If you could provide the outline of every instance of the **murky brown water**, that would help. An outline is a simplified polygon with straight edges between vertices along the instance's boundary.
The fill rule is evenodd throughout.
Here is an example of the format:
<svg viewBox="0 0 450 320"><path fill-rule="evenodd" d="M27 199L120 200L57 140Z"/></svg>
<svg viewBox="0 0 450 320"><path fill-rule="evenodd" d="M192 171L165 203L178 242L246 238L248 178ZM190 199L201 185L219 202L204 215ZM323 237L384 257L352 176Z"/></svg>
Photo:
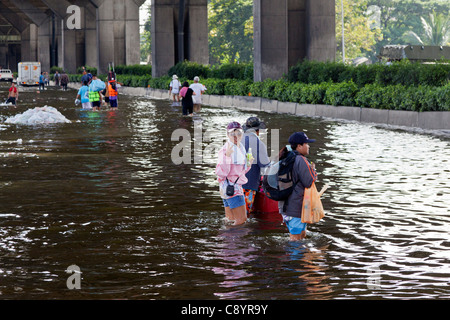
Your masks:
<svg viewBox="0 0 450 320"><path fill-rule="evenodd" d="M254 216L243 227L230 227L225 221L214 173L213 141L224 139L224 126L231 120L243 121L253 113L206 107L196 119L182 118L180 107L171 107L169 102L121 95L118 112L81 112L74 107L75 91L62 92L51 89L37 95L33 89L21 93L21 105L16 109L0 107L0 299L346 299L450 299L450 158L449 137L395 130L366 125L261 113L270 129L280 129L281 146L293 130L303 130L318 141L311 148L311 159L316 162L320 181L331 185L323 200L327 215L321 223L310 227L308 240L289 243L287 231L276 215ZM194 139L194 125L201 126L203 135L203 164L172 164L171 151L178 142L171 139L175 129L187 129ZM3 124L4 118L46 104L56 107L73 123L36 127ZM73 264L79 266L82 273L80 290L68 290L66 268ZM6 96L7 85L1 85L0 96Z"/></svg>

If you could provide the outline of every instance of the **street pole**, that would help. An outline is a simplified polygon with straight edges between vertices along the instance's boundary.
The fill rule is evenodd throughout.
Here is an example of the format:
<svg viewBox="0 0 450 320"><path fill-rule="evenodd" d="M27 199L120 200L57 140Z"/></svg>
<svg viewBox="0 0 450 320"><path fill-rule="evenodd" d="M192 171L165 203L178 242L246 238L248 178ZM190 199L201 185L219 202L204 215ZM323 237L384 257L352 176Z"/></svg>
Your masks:
<svg viewBox="0 0 450 320"><path fill-rule="evenodd" d="M345 63L345 44L344 27L344 6L343 4L344 0L341 0L341 7L342 25L342 49L343 63Z"/></svg>

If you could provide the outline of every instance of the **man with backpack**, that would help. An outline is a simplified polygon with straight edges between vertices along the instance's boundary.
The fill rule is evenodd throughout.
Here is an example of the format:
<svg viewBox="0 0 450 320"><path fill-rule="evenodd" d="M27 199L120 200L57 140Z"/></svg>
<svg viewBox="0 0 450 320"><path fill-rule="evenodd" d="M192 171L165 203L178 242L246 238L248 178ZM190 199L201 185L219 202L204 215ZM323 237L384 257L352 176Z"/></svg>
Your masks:
<svg viewBox="0 0 450 320"><path fill-rule="evenodd" d="M306 238L306 230L307 224L301 222L303 199L305 188L310 188L317 177L314 163L310 163L306 157L309 153L310 148L309 143L315 142L315 139L309 139L307 135L303 132L295 132L290 136L288 141L290 145L281 150L280 155L280 161L295 156L295 161L293 162L291 174L292 180L292 191L285 201L278 201L279 211L282 216L285 223L289 230L291 240L300 240Z"/></svg>

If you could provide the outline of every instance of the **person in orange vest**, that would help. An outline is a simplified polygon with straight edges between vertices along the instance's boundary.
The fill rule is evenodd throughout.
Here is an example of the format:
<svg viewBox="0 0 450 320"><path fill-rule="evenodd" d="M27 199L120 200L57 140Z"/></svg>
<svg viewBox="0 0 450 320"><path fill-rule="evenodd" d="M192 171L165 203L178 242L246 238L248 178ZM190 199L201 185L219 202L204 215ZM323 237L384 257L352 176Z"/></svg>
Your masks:
<svg viewBox="0 0 450 320"><path fill-rule="evenodd" d="M118 93L117 89L116 82L117 81L114 80L110 81L108 86L109 98L110 108L113 109L117 109L118 107Z"/></svg>

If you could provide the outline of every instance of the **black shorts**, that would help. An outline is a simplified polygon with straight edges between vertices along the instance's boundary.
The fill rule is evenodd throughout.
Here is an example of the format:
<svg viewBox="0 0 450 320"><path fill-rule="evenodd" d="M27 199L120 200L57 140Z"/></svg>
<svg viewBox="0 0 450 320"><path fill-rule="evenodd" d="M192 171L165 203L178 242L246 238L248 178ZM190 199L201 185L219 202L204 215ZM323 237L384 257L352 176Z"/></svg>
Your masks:
<svg viewBox="0 0 450 320"><path fill-rule="evenodd" d="M11 104L16 105L16 98L14 97L9 97L6 102L7 104L9 103L13 103Z"/></svg>
<svg viewBox="0 0 450 320"><path fill-rule="evenodd" d="M104 97L104 101L107 103L109 103L110 102L109 97Z"/></svg>
<svg viewBox="0 0 450 320"><path fill-rule="evenodd" d="M101 105L100 101L93 101L92 104L93 107L100 107Z"/></svg>

